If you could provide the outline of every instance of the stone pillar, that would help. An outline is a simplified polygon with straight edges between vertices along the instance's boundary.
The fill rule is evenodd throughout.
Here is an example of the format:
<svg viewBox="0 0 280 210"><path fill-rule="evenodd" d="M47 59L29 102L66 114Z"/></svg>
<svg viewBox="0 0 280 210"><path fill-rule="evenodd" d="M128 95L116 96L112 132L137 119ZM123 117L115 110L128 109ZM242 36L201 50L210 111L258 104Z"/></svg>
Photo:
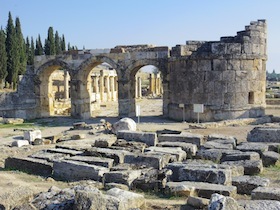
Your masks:
<svg viewBox="0 0 280 210"><path fill-rule="evenodd" d="M66 71L64 71L64 97L65 99L69 99L69 73Z"/></svg>
<svg viewBox="0 0 280 210"><path fill-rule="evenodd" d="M136 77L136 75L134 79L135 79L135 99L139 98L138 97L138 81Z"/></svg>
<svg viewBox="0 0 280 210"><path fill-rule="evenodd" d="M99 92L99 76L95 76L94 79L94 89L96 94L100 93Z"/></svg>
<svg viewBox="0 0 280 210"><path fill-rule="evenodd" d="M150 84L149 92L150 94L154 94L155 92L155 80L153 72L151 75L150 73L149 84L150 82L149 86Z"/></svg>
<svg viewBox="0 0 280 210"><path fill-rule="evenodd" d="M111 99L110 83L110 81L109 76L106 76L105 79L105 91L107 94L107 101L110 101Z"/></svg>
<svg viewBox="0 0 280 210"><path fill-rule="evenodd" d="M104 73L102 69L100 72L100 84L99 82L100 86L99 88L100 92L100 101L103 102L104 100Z"/></svg>
<svg viewBox="0 0 280 210"><path fill-rule="evenodd" d="M137 80L137 91L136 89L138 97L139 98L143 97L142 96L142 90L141 77L138 77Z"/></svg>
<svg viewBox="0 0 280 210"><path fill-rule="evenodd" d="M155 83L155 91L156 95L159 95L160 93L160 73L158 73L156 74Z"/></svg>
<svg viewBox="0 0 280 210"><path fill-rule="evenodd" d="M110 79L110 86L111 96L111 100L114 101L116 100L115 95L115 83L114 76L111 76Z"/></svg>
<svg viewBox="0 0 280 210"><path fill-rule="evenodd" d="M131 81L127 79L118 79L118 92L119 116L122 117L126 117L135 116L135 99L131 97L131 92L130 94L131 88Z"/></svg>

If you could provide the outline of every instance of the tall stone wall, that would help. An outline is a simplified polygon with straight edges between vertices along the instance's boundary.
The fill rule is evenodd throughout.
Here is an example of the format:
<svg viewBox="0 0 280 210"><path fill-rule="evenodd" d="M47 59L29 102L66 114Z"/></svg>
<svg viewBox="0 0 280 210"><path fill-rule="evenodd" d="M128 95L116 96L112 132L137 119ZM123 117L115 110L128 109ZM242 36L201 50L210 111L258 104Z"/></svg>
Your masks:
<svg viewBox="0 0 280 210"><path fill-rule="evenodd" d="M185 45L178 45L172 48L169 65L170 79L170 94L169 117L175 119L182 120L182 109L178 104L185 104L185 115L187 120L196 120L197 114L193 112L193 104L204 104L204 113L200 115L200 119L204 121L220 120L237 118L256 117L264 115L265 101L266 63L267 57L266 53L267 35L267 28L265 20L258 20L245 27L244 31L237 32L237 35L233 37L221 37L220 41L212 42L187 41Z"/></svg>

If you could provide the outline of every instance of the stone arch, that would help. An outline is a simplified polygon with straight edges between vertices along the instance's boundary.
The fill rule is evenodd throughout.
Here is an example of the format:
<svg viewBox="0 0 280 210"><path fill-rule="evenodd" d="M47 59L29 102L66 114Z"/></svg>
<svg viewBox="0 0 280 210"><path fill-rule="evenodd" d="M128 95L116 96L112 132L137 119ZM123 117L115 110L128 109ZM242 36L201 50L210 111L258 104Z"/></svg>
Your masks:
<svg viewBox="0 0 280 210"><path fill-rule="evenodd" d="M168 113L169 95L168 96L169 91L168 70L168 60L166 59L140 59L142 60L137 60L129 64L127 70L126 75L129 79L129 86L128 84L129 89L129 93L128 93L130 105L129 110L129 116L135 116L135 106L136 102L135 97L135 86L136 82L135 80L135 76L139 69L145 66L152 65L158 68L161 73L162 73L163 81L163 93L164 91L163 98L163 115L168 117Z"/></svg>
<svg viewBox="0 0 280 210"><path fill-rule="evenodd" d="M77 70L74 72L72 81L71 86L72 86L71 91L72 100L71 101L71 107L73 107L71 111L71 115L75 117L86 119L90 118L94 109L92 105L93 102L91 97L90 90L91 86L90 81L90 73L94 67L95 67L100 64L105 63L109 64L112 68L116 70L118 76L118 67L117 63L110 58L106 56L98 55L100 56L92 56L87 59L81 63Z"/></svg>
<svg viewBox="0 0 280 210"><path fill-rule="evenodd" d="M35 89L35 93L37 97L37 104L39 104L39 114L38 112L39 117L48 117L54 114L53 104L54 102L54 97L51 90L52 87L50 83L50 77L53 72L57 69L62 68L69 72L71 75L71 70L69 65L65 62L62 60L58 59L54 59L45 63L38 68L35 72L37 82L34 84L36 85Z"/></svg>

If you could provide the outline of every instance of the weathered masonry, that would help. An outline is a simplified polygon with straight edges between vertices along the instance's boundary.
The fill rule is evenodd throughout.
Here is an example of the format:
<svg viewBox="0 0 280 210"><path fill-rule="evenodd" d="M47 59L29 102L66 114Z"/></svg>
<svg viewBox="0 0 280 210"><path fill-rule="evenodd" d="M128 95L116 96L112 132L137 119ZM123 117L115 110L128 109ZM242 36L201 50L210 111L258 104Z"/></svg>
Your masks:
<svg viewBox="0 0 280 210"><path fill-rule="evenodd" d="M266 59L267 32L265 20L259 20L250 23L243 31L237 32L237 36L229 37L221 37L220 41L211 42L197 41L187 41L185 45L177 45L170 50L168 47L156 47L148 45L118 46L112 49L94 50L69 55L47 56L35 56L35 65L29 67L25 75L21 76L17 92L0 94L0 116L9 117L19 117L27 119L50 116L52 111L50 107L52 102L50 84L50 76L56 69L64 69L70 77L71 116L81 118L88 118L92 116L95 110L92 102L95 100L90 92L94 87L91 78L91 70L98 65L105 63L109 64L116 72L118 80L110 82L115 85L110 89L118 89L119 116L134 116L137 78L135 76L138 70L143 66L152 65L160 70L162 77L163 103L163 115L173 119L182 120L182 109L178 104L184 104L186 120L195 120L197 116L193 112L193 104L204 104L205 110L200 116L201 120L206 121L264 116L265 99Z"/></svg>

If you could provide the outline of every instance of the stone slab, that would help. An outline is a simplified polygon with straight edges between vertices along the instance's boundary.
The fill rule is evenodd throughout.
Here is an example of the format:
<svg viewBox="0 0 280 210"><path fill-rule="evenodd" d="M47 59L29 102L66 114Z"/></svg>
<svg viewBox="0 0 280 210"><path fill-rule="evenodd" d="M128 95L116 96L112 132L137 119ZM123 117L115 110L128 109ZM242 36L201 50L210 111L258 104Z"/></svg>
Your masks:
<svg viewBox="0 0 280 210"><path fill-rule="evenodd" d="M258 187L252 191L251 196L253 200L275 200L280 201L280 188L268 187Z"/></svg>
<svg viewBox="0 0 280 210"><path fill-rule="evenodd" d="M104 180L103 178L104 183L113 183L122 184L126 185L130 187L133 181L137 179L141 174L141 170L128 170L126 171L112 171L105 173L104 174Z"/></svg>
<svg viewBox="0 0 280 210"><path fill-rule="evenodd" d="M182 150L186 152L188 158L190 158L196 155L197 150L197 146L198 145L189 143L181 142L162 142L157 144L158 147L178 147L182 148Z"/></svg>
<svg viewBox="0 0 280 210"><path fill-rule="evenodd" d="M56 160L61 160L68 156L68 155L60 153L51 153L44 151L40 151L38 152L33 154L28 157L35 158L45 160L49 162L52 162Z"/></svg>
<svg viewBox="0 0 280 210"><path fill-rule="evenodd" d="M276 152L272 151L266 151L268 152L263 152L262 156L263 164L266 167L273 165L275 165L276 164L279 159L280 161L280 154Z"/></svg>
<svg viewBox="0 0 280 210"><path fill-rule="evenodd" d="M159 153L168 154L176 156L176 161L181 161L185 160L187 156L185 151L183 151L181 147L149 147L145 149L144 152L154 152Z"/></svg>
<svg viewBox="0 0 280 210"><path fill-rule="evenodd" d="M186 133L183 133L179 134L167 134L159 135L158 137L158 141L161 142L182 142L196 144L198 146L200 146L204 141L204 136L199 134Z"/></svg>
<svg viewBox="0 0 280 210"><path fill-rule="evenodd" d="M61 161L54 161L53 167L54 173L53 173L56 178L68 181L77 181L82 180L89 179L97 181L102 181L103 174L110 171L109 170L109 169L105 167L92 165L77 161L63 160Z"/></svg>
<svg viewBox="0 0 280 210"><path fill-rule="evenodd" d="M8 157L5 161L5 168L8 169L18 170L36 175L46 176L47 177L52 175L53 169L53 164L45 160L43 160L27 157L22 158L18 157Z"/></svg>
<svg viewBox="0 0 280 210"><path fill-rule="evenodd" d="M262 160L242 160L238 161L226 161L221 164L229 165L233 165L242 166L244 167L244 174L247 175L255 175L261 173L263 170L263 165Z"/></svg>
<svg viewBox="0 0 280 210"><path fill-rule="evenodd" d="M46 151L50 153L59 153L69 155L71 156L80 155L84 152L80 151L68 149L56 148L55 148L51 149L47 149Z"/></svg>
<svg viewBox="0 0 280 210"><path fill-rule="evenodd" d="M260 156L259 153L255 152L252 152L248 151L249 152L244 152L233 154L229 154L224 156L221 160L221 162L230 161L248 160L260 160Z"/></svg>
<svg viewBox="0 0 280 210"><path fill-rule="evenodd" d="M271 142L280 143L280 137L279 139L280 133L280 127L256 127L248 133L247 140L249 142Z"/></svg>
<svg viewBox="0 0 280 210"><path fill-rule="evenodd" d="M244 152L250 151L259 153L260 155L264 152L268 151L268 145L267 145L263 143L247 142L243 142L237 146L236 149Z"/></svg>
<svg viewBox="0 0 280 210"><path fill-rule="evenodd" d="M75 156L66 158L64 159L69 160L84 162L92 165L100 166L108 168L111 168L113 165L114 159L107 158L101 157L84 156Z"/></svg>
<svg viewBox="0 0 280 210"><path fill-rule="evenodd" d="M117 132L117 138L119 139L123 139L127 141L131 141L142 142L148 145L149 146L156 146L156 145L158 142L157 134L154 132L148 132L130 131L122 131L124 130Z"/></svg>
<svg viewBox="0 0 280 210"><path fill-rule="evenodd" d="M244 207L244 210L280 210L280 203L279 201L271 200L239 200L238 202L240 206Z"/></svg>

